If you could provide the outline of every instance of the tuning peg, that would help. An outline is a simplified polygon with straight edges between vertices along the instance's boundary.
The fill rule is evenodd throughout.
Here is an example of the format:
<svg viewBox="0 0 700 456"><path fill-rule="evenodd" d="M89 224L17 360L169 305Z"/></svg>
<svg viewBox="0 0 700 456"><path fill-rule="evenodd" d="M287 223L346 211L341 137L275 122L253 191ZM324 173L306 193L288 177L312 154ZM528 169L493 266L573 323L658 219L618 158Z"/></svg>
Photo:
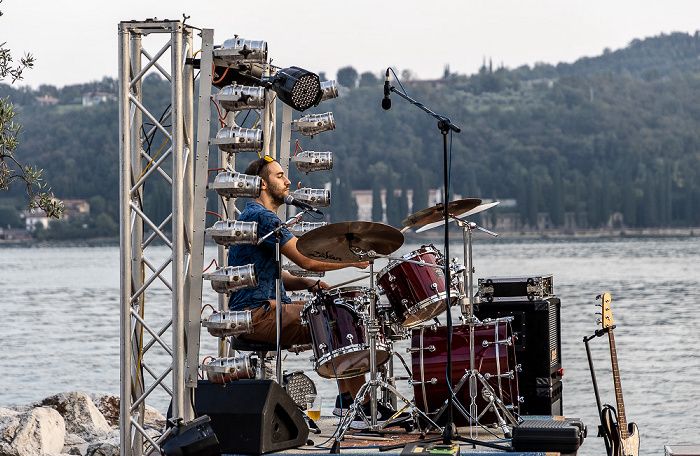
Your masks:
<svg viewBox="0 0 700 456"><path fill-rule="evenodd" d="M595 299L597 300L602 298L602 295L597 295Z"/></svg>
<svg viewBox="0 0 700 456"><path fill-rule="evenodd" d="M599 318L597 318L596 321L597 324L602 324L602 320Z"/></svg>
<svg viewBox="0 0 700 456"><path fill-rule="evenodd" d="M602 303L596 303L595 306L598 307L602 307Z"/></svg>

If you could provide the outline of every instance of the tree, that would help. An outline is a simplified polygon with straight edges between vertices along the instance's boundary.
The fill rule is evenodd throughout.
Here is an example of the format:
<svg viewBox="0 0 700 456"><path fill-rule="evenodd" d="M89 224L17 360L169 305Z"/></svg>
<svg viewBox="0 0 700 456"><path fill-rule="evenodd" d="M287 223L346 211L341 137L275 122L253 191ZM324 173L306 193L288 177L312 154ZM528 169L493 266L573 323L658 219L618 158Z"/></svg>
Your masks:
<svg viewBox="0 0 700 456"><path fill-rule="evenodd" d="M53 197L50 189L41 177L42 171L33 166L23 166L14 154L18 146L21 126L13 121L16 114L15 108L9 101L9 96L0 100L0 190L9 190L11 185L18 181L24 183L26 192L29 199L28 208L33 209L38 208L44 210L49 217L58 218L64 209L63 203ZM11 77L11 85L22 78L22 71L33 67L34 59L31 54L26 54L15 66L10 51L3 42L0 46L0 83L7 77Z"/></svg>
<svg viewBox="0 0 700 456"><path fill-rule="evenodd" d="M352 66L348 66L339 69L337 73L337 82L341 85L348 88L355 88L357 84L358 77L358 73Z"/></svg>
<svg viewBox="0 0 700 456"><path fill-rule="evenodd" d="M376 87L381 85L380 80L377 76L370 72L365 72L360 75L359 83L359 87Z"/></svg>

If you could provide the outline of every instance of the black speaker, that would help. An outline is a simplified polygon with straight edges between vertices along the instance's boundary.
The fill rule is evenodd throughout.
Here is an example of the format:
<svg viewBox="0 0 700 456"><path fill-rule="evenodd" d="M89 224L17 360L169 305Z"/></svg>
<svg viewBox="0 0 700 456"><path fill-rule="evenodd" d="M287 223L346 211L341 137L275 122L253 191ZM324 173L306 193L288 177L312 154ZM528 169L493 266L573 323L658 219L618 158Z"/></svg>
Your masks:
<svg viewBox="0 0 700 456"><path fill-rule="evenodd" d="M218 440L222 453L249 454L261 454L299 447L307 442L309 430L301 411L291 397L273 380L256 380L242 379L237 381L221 384L200 380L195 391L195 410L200 415L209 415L211 426Z"/></svg>
<svg viewBox="0 0 700 456"><path fill-rule="evenodd" d="M519 395L524 399L519 408L522 415L563 415L561 378L563 374L561 356L560 323L560 300L554 296L546 299L533 301L521 300L515 301L481 302L475 308L475 315L480 319L510 316L514 318L511 323L515 339L516 360L521 366L521 371L518 376Z"/></svg>

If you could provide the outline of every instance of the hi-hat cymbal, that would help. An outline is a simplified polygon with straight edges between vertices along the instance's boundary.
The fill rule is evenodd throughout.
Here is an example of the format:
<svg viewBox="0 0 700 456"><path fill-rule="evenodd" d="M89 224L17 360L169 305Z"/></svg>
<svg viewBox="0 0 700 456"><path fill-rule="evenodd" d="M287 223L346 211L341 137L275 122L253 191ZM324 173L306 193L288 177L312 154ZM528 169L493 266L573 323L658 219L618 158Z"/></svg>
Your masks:
<svg viewBox="0 0 700 456"><path fill-rule="evenodd" d="M333 263L355 262L359 261L358 256L351 251L351 247L367 252L371 250L379 254L386 255L392 253L402 246L405 238L400 231L388 225L372 222L354 221L356 222L342 222L331 224L317 228L304 234L298 239L297 248L302 255L322 262Z"/></svg>
<svg viewBox="0 0 700 456"><path fill-rule="evenodd" d="M417 212L409 216L401 222L403 226L413 226L424 225L442 220L444 220L444 203L440 203L432 207ZM458 216L476 207L481 203L481 199L475 198L465 198L467 199L456 200L448 203L448 213L454 216Z"/></svg>

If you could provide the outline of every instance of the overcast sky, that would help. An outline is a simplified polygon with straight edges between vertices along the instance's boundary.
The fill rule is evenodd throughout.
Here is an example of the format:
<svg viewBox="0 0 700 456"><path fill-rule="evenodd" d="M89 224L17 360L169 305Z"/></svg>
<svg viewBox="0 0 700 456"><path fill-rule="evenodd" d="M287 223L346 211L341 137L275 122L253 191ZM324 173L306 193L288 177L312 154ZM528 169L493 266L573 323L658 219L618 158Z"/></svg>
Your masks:
<svg viewBox="0 0 700 456"><path fill-rule="evenodd" d="M17 60L24 52L31 52L38 59L34 69L25 73L24 85L50 84L60 86L100 80L105 76L117 77L117 26L120 21L153 18L178 20L185 13L191 17L186 22L196 27L214 29L215 45L237 34L242 38L267 41L272 62L281 67L296 65L334 78L338 68L350 65L360 72L371 71L378 74L391 65L399 75L401 70L410 69L419 78L438 78L448 63L452 72L475 73L485 59L492 59L494 65L515 68L522 64L572 62L581 57L600 55L606 47L612 50L624 47L632 40L676 31L693 33L700 28L700 0L361 0L247 1L120 0L116 1L74 0L0 0L0 43L5 42ZM151 52L155 53L162 46L160 42Z"/></svg>

